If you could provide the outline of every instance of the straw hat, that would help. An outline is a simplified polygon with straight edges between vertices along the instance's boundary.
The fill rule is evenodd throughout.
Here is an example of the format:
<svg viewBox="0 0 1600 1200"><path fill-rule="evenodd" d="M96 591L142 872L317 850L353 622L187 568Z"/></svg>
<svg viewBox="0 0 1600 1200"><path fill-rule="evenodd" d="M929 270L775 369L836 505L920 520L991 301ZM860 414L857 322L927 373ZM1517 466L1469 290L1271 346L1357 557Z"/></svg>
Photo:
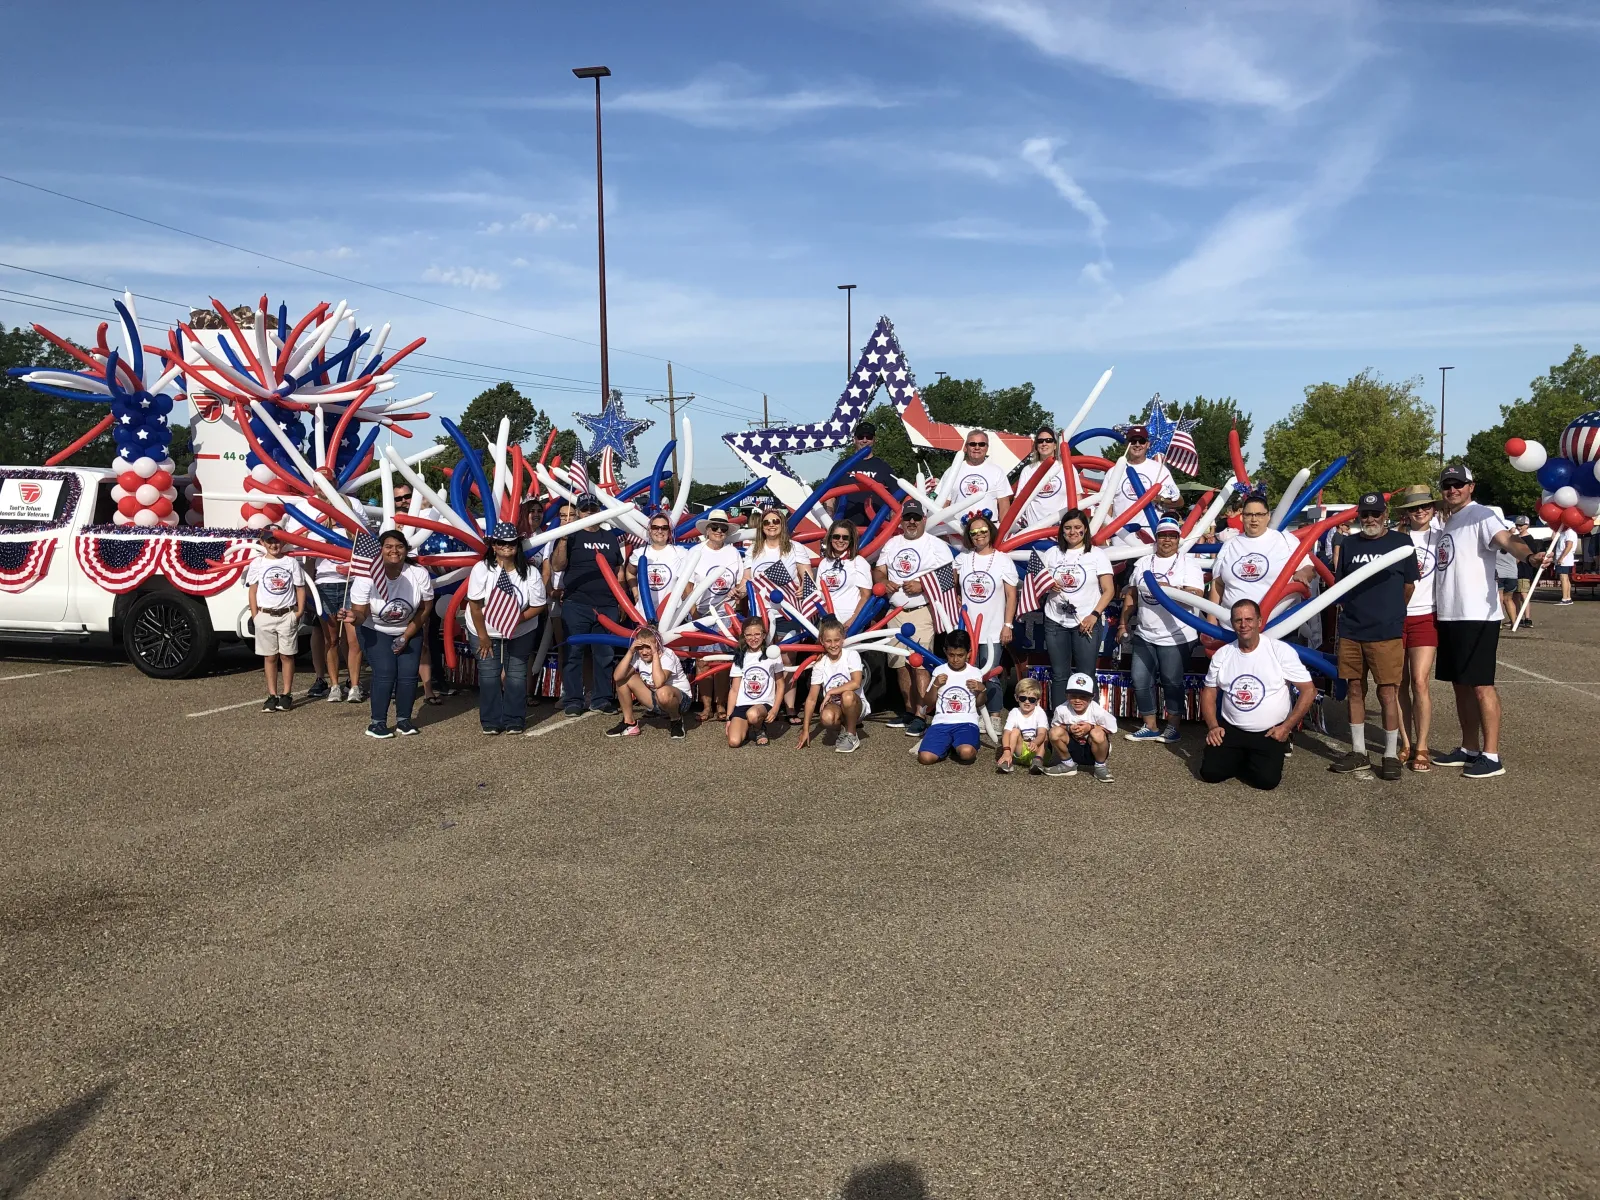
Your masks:
<svg viewBox="0 0 1600 1200"><path fill-rule="evenodd" d="M1390 508L1397 510L1403 510L1437 503L1431 489L1427 484L1416 484L1408 486L1393 493L1390 499Z"/></svg>

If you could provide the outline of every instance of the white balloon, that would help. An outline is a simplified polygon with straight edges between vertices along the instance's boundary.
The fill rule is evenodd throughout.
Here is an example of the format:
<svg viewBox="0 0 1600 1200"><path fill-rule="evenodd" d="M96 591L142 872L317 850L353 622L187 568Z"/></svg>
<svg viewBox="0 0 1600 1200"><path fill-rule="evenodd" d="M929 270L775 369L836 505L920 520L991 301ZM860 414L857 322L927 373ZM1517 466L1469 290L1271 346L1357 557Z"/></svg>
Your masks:
<svg viewBox="0 0 1600 1200"><path fill-rule="evenodd" d="M132 464L127 460L119 455L112 462L111 469L114 473L119 475L127 471L132 469Z"/></svg>
<svg viewBox="0 0 1600 1200"><path fill-rule="evenodd" d="M1562 508L1568 508L1577 504L1580 497L1575 487L1568 485L1557 489L1552 495L1551 499Z"/></svg>
<svg viewBox="0 0 1600 1200"><path fill-rule="evenodd" d="M1576 506L1587 516L1592 518L1600 514L1600 496L1580 496Z"/></svg>
<svg viewBox="0 0 1600 1200"><path fill-rule="evenodd" d="M249 516L246 521L246 527L253 529L257 529L262 528L271 523L269 519L262 513L258 512Z"/></svg>
<svg viewBox="0 0 1600 1200"><path fill-rule="evenodd" d="M259 464L251 469L250 475L257 483L266 484L272 482L276 477L269 467L264 464Z"/></svg>
<svg viewBox="0 0 1600 1200"><path fill-rule="evenodd" d="M191 483L184 488L184 495L186 499L192 502L196 500L200 494L198 487Z"/></svg>
<svg viewBox="0 0 1600 1200"><path fill-rule="evenodd" d="M132 464L133 471L144 479L148 479L160 468L156 460L148 457L141 457Z"/></svg>
<svg viewBox="0 0 1600 1200"><path fill-rule="evenodd" d="M160 461L158 465L159 469L167 471L169 474L175 471L175 462L172 458L168 457Z"/></svg>
<svg viewBox="0 0 1600 1200"><path fill-rule="evenodd" d="M126 526L132 523L132 519L119 511L113 513L113 523L118 526Z"/></svg>
<svg viewBox="0 0 1600 1200"><path fill-rule="evenodd" d="M159 519L153 510L146 508L142 508L135 513L133 520L134 524L143 527L153 527L159 523Z"/></svg>
<svg viewBox="0 0 1600 1200"><path fill-rule="evenodd" d="M175 501L178 496L178 492L175 486L170 486L160 492L161 496L169 501Z"/></svg>
<svg viewBox="0 0 1600 1200"><path fill-rule="evenodd" d="M1600 480L1600 460L1596 460L1592 465L1592 470L1597 480Z"/></svg>
<svg viewBox="0 0 1600 1200"><path fill-rule="evenodd" d="M1525 452L1512 461L1517 470L1527 472L1538 471L1548 460L1547 450L1537 441L1528 440L1525 444Z"/></svg>
<svg viewBox="0 0 1600 1200"><path fill-rule="evenodd" d="M185 514L184 521L191 526L199 526L202 522L203 518L200 513L192 509Z"/></svg>
<svg viewBox="0 0 1600 1200"><path fill-rule="evenodd" d="M134 493L136 499L140 505L147 507L153 506L161 496L162 492L149 482L139 486Z"/></svg>
<svg viewBox="0 0 1600 1200"><path fill-rule="evenodd" d="M169 513L167 516L160 518L160 524L165 527L176 527L179 523L179 519L176 513Z"/></svg>
<svg viewBox="0 0 1600 1200"><path fill-rule="evenodd" d="M110 494L113 501L119 501L130 494L118 484L114 484L112 488Z"/></svg>

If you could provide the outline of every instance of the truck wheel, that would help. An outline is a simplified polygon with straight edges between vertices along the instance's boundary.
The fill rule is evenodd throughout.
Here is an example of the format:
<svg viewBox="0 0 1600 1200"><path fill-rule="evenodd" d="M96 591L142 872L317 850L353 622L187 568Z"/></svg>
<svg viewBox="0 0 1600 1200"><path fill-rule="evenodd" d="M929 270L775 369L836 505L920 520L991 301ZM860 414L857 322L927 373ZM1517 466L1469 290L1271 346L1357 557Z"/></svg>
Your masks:
<svg viewBox="0 0 1600 1200"><path fill-rule="evenodd" d="M168 679L185 678L198 672L212 654L214 636L206 609L191 599L178 593L154 592L137 597L123 618L123 641L129 657L139 670L151 678Z"/></svg>

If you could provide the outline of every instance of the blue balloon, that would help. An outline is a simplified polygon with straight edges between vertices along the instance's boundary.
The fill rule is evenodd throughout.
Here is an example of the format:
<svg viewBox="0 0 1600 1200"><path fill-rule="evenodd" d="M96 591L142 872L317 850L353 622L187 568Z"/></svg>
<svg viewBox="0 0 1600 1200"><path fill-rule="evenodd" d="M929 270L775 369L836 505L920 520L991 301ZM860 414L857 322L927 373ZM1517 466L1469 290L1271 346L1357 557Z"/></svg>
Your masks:
<svg viewBox="0 0 1600 1200"><path fill-rule="evenodd" d="M1560 458L1550 458L1537 473L1537 478L1542 488L1552 492L1571 482L1576 469L1575 464L1569 460Z"/></svg>
<svg viewBox="0 0 1600 1200"><path fill-rule="evenodd" d="M1596 464L1587 463L1579 465L1573 474L1569 484L1578 491L1581 496L1594 497L1600 496L1600 478L1597 478L1592 468Z"/></svg>

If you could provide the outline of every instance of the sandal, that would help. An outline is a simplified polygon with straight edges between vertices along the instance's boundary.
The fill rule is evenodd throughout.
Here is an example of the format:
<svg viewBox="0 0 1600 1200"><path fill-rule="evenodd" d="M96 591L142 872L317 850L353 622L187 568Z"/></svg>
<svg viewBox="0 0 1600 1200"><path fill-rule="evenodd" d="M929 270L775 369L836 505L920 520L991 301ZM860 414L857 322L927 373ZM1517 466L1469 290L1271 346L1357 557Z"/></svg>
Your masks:
<svg viewBox="0 0 1600 1200"><path fill-rule="evenodd" d="M729 719L729 713L724 707L718 707L715 711L715 720L724 723Z"/></svg>
<svg viewBox="0 0 1600 1200"><path fill-rule="evenodd" d="M788 722L790 726L798 726L804 723L801 714L791 712L788 716Z"/></svg>
<svg viewBox="0 0 1600 1200"><path fill-rule="evenodd" d="M1410 761L1409 765L1414 772L1421 773L1431 772L1431 758L1427 750L1420 749L1415 752Z"/></svg>
<svg viewBox="0 0 1600 1200"><path fill-rule="evenodd" d="M444 702L440 696L436 695L424 698L424 703L430 706L442 706Z"/></svg>
<svg viewBox="0 0 1600 1200"><path fill-rule="evenodd" d="M765 746L769 744L769 738L764 726L757 734L754 739L755 746Z"/></svg>

